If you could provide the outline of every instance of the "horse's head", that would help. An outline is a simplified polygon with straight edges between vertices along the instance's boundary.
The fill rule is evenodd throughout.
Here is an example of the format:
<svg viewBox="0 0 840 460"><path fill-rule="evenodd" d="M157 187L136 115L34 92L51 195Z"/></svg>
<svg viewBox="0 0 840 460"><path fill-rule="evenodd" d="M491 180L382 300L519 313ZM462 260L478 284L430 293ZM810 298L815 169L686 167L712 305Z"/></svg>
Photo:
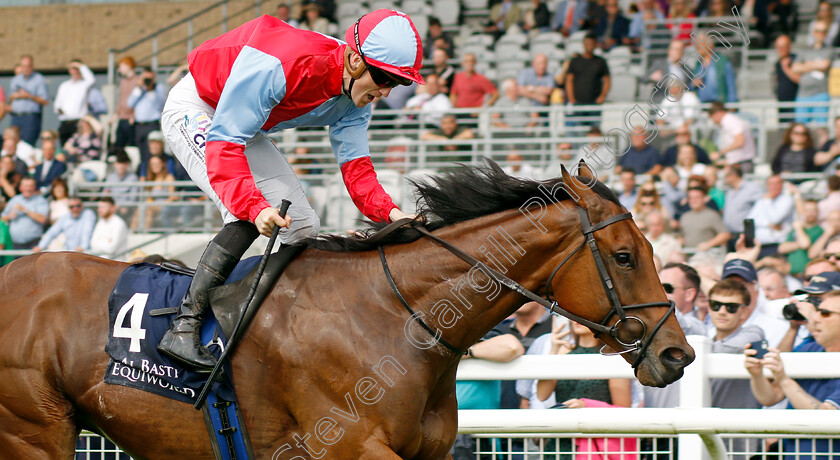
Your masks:
<svg viewBox="0 0 840 460"><path fill-rule="evenodd" d="M652 248L627 211L615 201L605 197L606 188L596 180L588 166L581 162L579 176L572 177L566 169L562 169L563 187L579 207L565 207L561 221L580 220L579 234L572 231L569 235L573 243L556 256L556 265L550 266L554 271L547 279L548 294L556 293L557 303L563 309L583 319L610 348L623 354L624 358L633 365L640 383L650 386L664 386L682 377L684 367L693 361L694 353L673 313L673 304L668 301L654 266ZM564 276L555 276L561 270ZM602 190L596 194L595 187Z"/></svg>

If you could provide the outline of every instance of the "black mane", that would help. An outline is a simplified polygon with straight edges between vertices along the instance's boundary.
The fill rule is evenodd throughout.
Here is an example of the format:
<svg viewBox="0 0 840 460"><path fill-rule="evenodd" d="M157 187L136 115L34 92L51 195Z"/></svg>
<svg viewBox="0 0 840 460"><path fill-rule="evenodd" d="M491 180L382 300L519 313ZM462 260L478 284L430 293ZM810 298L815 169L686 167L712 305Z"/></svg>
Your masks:
<svg viewBox="0 0 840 460"><path fill-rule="evenodd" d="M411 180L418 193L418 213L426 218L425 227L431 231L465 221L510 209L518 208L532 197L538 196L545 199L545 195L538 189L541 184L550 191L554 185L563 182L560 177L544 181L538 181L508 176L496 162L487 159L481 166L464 165L430 178L429 182ZM305 240L303 244L309 248L333 251L363 251L375 249L379 245L407 243L417 240L422 235L412 228L404 227L392 233L374 245L365 240L335 235L319 236ZM600 182L596 182L591 189L600 196L619 205L618 198L612 190ZM359 232L369 236L388 224L367 222L367 227ZM564 189L558 189L556 201L562 201L570 198ZM590 179L581 179L585 184Z"/></svg>

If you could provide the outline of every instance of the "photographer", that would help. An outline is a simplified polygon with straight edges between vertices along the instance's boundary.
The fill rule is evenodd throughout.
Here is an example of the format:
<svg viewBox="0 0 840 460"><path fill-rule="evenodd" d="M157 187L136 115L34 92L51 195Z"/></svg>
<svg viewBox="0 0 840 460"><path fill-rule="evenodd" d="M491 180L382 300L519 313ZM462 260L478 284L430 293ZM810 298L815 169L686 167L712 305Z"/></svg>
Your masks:
<svg viewBox="0 0 840 460"><path fill-rule="evenodd" d="M778 346L780 352L797 351L803 345L815 341L811 334L814 326L812 321L814 313L820 306L826 295L831 291L840 290L840 272L824 272L811 277L807 285L795 291L794 295L808 295L805 299L795 297L785 304L782 311L783 317L790 322L790 328Z"/></svg>
<svg viewBox="0 0 840 460"><path fill-rule="evenodd" d="M761 359L756 356L760 350L748 348L745 351L745 367L750 375L750 383L752 391L758 401L767 406L775 404L787 398L789 402L788 409L840 409L840 379L793 379L787 375L778 349L770 347ZM806 342L797 348L797 352L840 352L840 291L832 291L824 294L824 299L808 319L812 322L814 342ZM840 439L829 440L821 439L813 442L809 439L781 439L783 452L815 453L840 452ZM764 377L763 368L770 369L773 378Z"/></svg>
<svg viewBox="0 0 840 460"><path fill-rule="evenodd" d="M137 85L128 98L127 103L134 111L134 120L135 142L141 152L141 172L146 168L150 155L147 139L149 133L161 129L160 120L167 93L165 85L156 83L155 73L148 69L144 69L138 80Z"/></svg>

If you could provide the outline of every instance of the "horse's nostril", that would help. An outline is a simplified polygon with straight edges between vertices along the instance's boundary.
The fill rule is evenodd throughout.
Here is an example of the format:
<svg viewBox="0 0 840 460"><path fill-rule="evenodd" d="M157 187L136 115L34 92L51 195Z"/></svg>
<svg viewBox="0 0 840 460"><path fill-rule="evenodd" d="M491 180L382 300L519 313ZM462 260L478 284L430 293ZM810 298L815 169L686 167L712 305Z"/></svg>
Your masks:
<svg viewBox="0 0 840 460"><path fill-rule="evenodd" d="M670 363L675 366L683 367L690 363L691 359L682 349L675 347L670 347L663 352L661 356L662 361Z"/></svg>
<svg viewBox="0 0 840 460"><path fill-rule="evenodd" d="M674 361L679 361L683 359L685 355L683 351L676 348L669 348L666 352L670 355L671 359L676 360Z"/></svg>

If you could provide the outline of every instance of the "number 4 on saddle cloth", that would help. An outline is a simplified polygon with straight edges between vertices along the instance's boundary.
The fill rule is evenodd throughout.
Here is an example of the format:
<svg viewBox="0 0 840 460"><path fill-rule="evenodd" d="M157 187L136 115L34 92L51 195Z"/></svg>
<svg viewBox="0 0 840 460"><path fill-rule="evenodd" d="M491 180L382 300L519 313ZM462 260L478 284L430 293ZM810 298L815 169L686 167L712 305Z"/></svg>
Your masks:
<svg viewBox="0 0 840 460"><path fill-rule="evenodd" d="M191 277L189 269L173 269L147 263L130 265L120 276L109 298L110 335L105 350L111 358L104 379L106 383L127 386L193 405L209 374L200 374L184 368L158 352L157 345L171 323L190 284ZM202 325L201 340L216 357L220 356L237 321L244 312L248 291L252 284L260 256L242 260L232 273L226 284L210 291L211 310ZM204 407L205 419L217 459L229 460L253 458L243 423L240 423L236 397L231 378L231 368L228 360L222 377L215 382ZM260 305L286 266L301 250L301 246L291 246L271 255L241 327L244 331Z"/></svg>

